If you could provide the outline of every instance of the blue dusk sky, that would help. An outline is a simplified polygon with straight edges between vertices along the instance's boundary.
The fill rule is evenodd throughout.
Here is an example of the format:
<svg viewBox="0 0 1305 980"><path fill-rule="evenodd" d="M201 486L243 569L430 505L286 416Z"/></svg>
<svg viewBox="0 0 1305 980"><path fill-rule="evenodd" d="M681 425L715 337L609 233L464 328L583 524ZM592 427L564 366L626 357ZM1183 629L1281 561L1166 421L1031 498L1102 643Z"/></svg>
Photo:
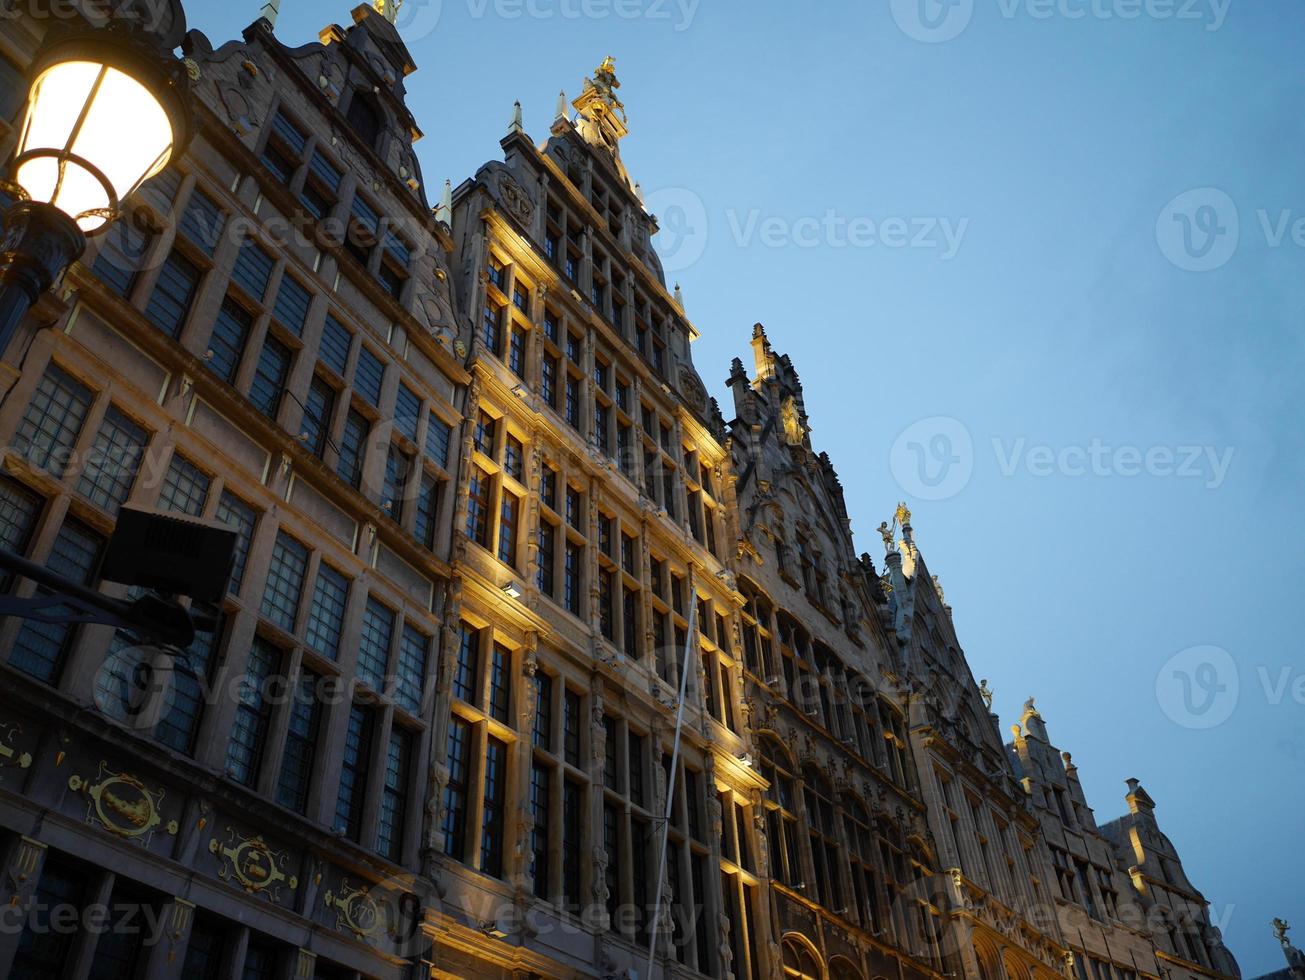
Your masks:
<svg viewBox="0 0 1305 980"><path fill-rule="evenodd" d="M400 21L419 71L409 79L410 104L426 136L417 146L431 197L499 154L514 99L522 102L527 133L545 140L560 88L573 97L602 56L615 55L631 129L622 156L664 225L659 249L699 331L694 363L730 417L725 378L734 355L751 368L749 338L757 320L802 374L816 448L829 452L843 481L860 548L883 560L876 528L905 499L928 567L940 578L975 678L989 678L1005 733L1033 694L1057 746L1070 751L1100 822L1124 812L1125 778L1138 777L1158 803L1157 814L1249 978L1284 965L1269 919L1305 920L1305 657L1302 379L1305 298L1304 5L1260 0L751 0L408 0ZM348 4L283 0L277 36L291 46L311 42L328 21L349 24ZM260 1L188 0L189 23L221 44L257 18Z"/></svg>

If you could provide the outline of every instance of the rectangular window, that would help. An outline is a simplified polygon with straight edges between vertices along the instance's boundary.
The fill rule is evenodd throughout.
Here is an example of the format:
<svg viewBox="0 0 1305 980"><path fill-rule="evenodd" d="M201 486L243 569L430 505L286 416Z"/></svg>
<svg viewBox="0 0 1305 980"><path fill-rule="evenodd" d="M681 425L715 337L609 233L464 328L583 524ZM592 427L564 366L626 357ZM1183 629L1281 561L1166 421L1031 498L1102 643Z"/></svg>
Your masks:
<svg viewBox="0 0 1305 980"><path fill-rule="evenodd" d="M551 676L539 671L534 678L535 694L535 709L532 740L534 746L547 751L552 752L552 700L553 682Z"/></svg>
<svg viewBox="0 0 1305 980"><path fill-rule="evenodd" d="M452 685L454 695L467 703L478 704L479 650L480 632L464 624L462 627L456 667Z"/></svg>
<svg viewBox="0 0 1305 980"><path fill-rule="evenodd" d="M639 657L638 610L639 605L637 589L624 588L623 593L623 650L626 655L635 658Z"/></svg>
<svg viewBox="0 0 1305 980"><path fill-rule="evenodd" d="M160 508L193 517L200 517L205 510L211 481L209 476L177 452L174 452L157 502Z"/></svg>
<svg viewBox="0 0 1305 980"><path fill-rule="evenodd" d="M232 594L239 594L257 519L257 514L253 509L225 490L220 499L216 516L218 521L236 529L237 535L233 568L228 590Z"/></svg>
<svg viewBox="0 0 1305 980"><path fill-rule="evenodd" d="M427 431L426 444L426 454L438 466L447 470L452 427L440 417L432 413Z"/></svg>
<svg viewBox="0 0 1305 980"><path fill-rule="evenodd" d="M345 376L350 348L352 343L352 334L333 316L329 314L326 317L321 341L319 347L319 356L322 362L332 369L341 379Z"/></svg>
<svg viewBox="0 0 1305 980"><path fill-rule="evenodd" d="M537 584L540 591L551 598L555 596L555 567L557 527L546 521L541 521L538 533L539 542Z"/></svg>
<svg viewBox="0 0 1305 980"><path fill-rule="evenodd" d="M602 568L598 572L599 582L599 608L600 628L602 636L609 641L615 641L614 574L610 569Z"/></svg>
<svg viewBox="0 0 1305 980"><path fill-rule="evenodd" d="M373 407L379 407L385 367L384 363L364 345L360 350L354 381L355 388Z"/></svg>
<svg viewBox="0 0 1305 980"><path fill-rule="evenodd" d="M496 356L501 353L504 309L492 302L487 302L483 315L481 339L483 344L488 351Z"/></svg>
<svg viewBox="0 0 1305 980"><path fill-rule="evenodd" d="M34 468L46 470L55 479L61 479L92 402L91 391L54 365L50 365L39 382L15 435L13 448Z"/></svg>
<svg viewBox="0 0 1305 980"><path fill-rule="evenodd" d="M411 767L413 737L408 731L397 727L392 730L387 750L385 774L378 822L377 851L392 860L399 861L402 856Z"/></svg>
<svg viewBox="0 0 1305 980"><path fill-rule="evenodd" d="M218 204L197 187L192 193L183 212L179 224L179 232L207 255L212 256L220 240L225 222L225 216Z"/></svg>
<svg viewBox="0 0 1305 980"><path fill-rule="evenodd" d="M521 442L514 436L509 433L506 438L504 461L504 469L507 475L520 482L524 480L524 448Z"/></svg>
<svg viewBox="0 0 1305 980"><path fill-rule="evenodd" d="M444 793L444 818L442 827L446 854L460 861L466 860L466 829L470 771L470 757L472 733L470 724L457 716L450 719L447 758L448 780Z"/></svg>
<svg viewBox="0 0 1305 980"><path fill-rule="evenodd" d="M581 736L581 695L565 687L563 693L563 749L564 761L577 768L580 764Z"/></svg>
<svg viewBox="0 0 1305 980"><path fill-rule="evenodd" d="M544 505L555 511L557 510L557 471L545 464L541 474L540 498Z"/></svg>
<svg viewBox="0 0 1305 980"><path fill-rule="evenodd" d="M524 330L514 326L510 332L511 336L509 348L508 364L511 371L520 378L524 378L525 374L526 344L526 334Z"/></svg>
<svg viewBox="0 0 1305 980"><path fill-rule="evenodd" d="M575 616L581 615L581 571L583 563L583 547L572 542L566 542L564 574L565 608Z"/></svg>
<svg viewBox="0 0 1305 980"><path fill-rule="evenodd" d="M347 413L340 444L337 465L337 474L355 488L360 487L365 458L365 450L370 431L370 424L367 419L354 409L350 409Z"/></svg>
<svg viewBox="0 0 1305 980"><path fill-rule="evenodd" d="M466 530L467 537L483 547L489 547L489 507L491 484L489 475L479 467L474 466L469 484L469 503Z"/></svg>
<svg viewBox="0 0 1305 980"><path fill-rule="evenodd" d="M205 684L209 681L224 628L224 618L218 613L213 632L197 632L195 639L186 652L187 671L174 670L173 674L172 691L165 715L159 721L155 736L161 743L187 755L194 755L199 726L205 705Z"/></svg>
<svg viewBox="0 0 1305 980"><path fill-rule="evenodd" d="M177 338L187 317L201 277L200 269L178 252L173 251L164 262L157 283L144 312L145 318L170 337Z"/></svg>
<svg viewBox="0 0 1305 980"><path fill-rule="evenodd" d="M301 600L309 553L304 545L281 531L277 537L268 574L261 610L263 616L288 632L294 633L298 608Z"/></svg>
<svg viewBox="0 0 1305 980"><path fill-rule="evenodd" d="M413 463L413 459L395 445L391 444L387 455L384 486L382 492L382 505L390 518L396 522L402 522L405 500L407 496L407 486Z"/></svg>
<svg viewBox="0 0 1305 980"><path fill-rule="evenodd" d="M109 289L120 297L127 298L132 291L144 262L153 237L147 228L136 227L137 222L129 218L114 223L106 234L105 241L92 266L92 271Z"/></svg>
<svg viewBox="0 0 1305 980"><path fill-rule="evenodd" d="M541 395L544 402L555 409L557 402L557 376L559 368L558 358L554 355L545 354L541 361Z"/></svg>
<svg viewBox="0 0 1305 980"><path fill-rule="evenodd" d="M565 419L569 425L578 430L580 425L580 392L579 379L568 373L565 384Z"/></svg>
<svg viewBox="0 0 1305 980"><path fill-rule="evenodd" d="M478 412L477 421L473 435L473 444L476 451L488 456L493 456L496 439L497 420L482 409Z"/></svg>
<svg viewBox="0 0 1305 980"><path fill-rule="evenodd" d="M306 812L321 715L321 706L316 696L316 689L321 677L305 669L301 674L294 693L284 745L281 771L277 789L277 802L299 813Z"/></svg>
<svg viewBox="0 0 1305 980"><path fill-rule="evenodd" d="M430 475L423 473L416 503L416 511L414 525L414 537L427 548L434 548L442 483Z"/></svg>
<svg viewBox="0 0 1305 980"><path fill-rule="evenodd" d="M582 492L571 486L566 487L566 520L568 525L577 530L584 531L583 522L584 518L583 509L583 497Z"/></svg>
<svg viewBox="0 0 1305 980"><path fill-rule="evenodd" d="M232 280L243 288L250 298L257 302L261 303L266 292L275 262L272 256L252 240L246 240L239 249L236 262L232 274Z"/></svg>
<svg viewBox="0 0 1305 980"><path fill-rule="evenodd" d="M35 903L48 921L39 923L35 914L21 935L12 967L12 976L53 980L67 975L68 960L73 947L68 938L49 926L48 917L56 910L69 910L75 913L74 921L80 920L86 892L86 883L80 871L52 855L44 863L35 891Z"/></svg>
<svg viewBox="0 0 1305 980"><path fill-rule="evenodd" d="M561 860L563 875L563 904L569 908L577 908L580 902L581 872L582 863L581 848L581 831L584 818L583 791L581 785L570 779L565 779L563 789L563 816Z"/></svg>
<svg viewBox="0 0 1305 980"><path fill-rule="evenodd" d="M276 418L289 375L292 353L289 347L269 335L265 340L252 383L249 397L255 408L271 419Z"/></svg>
<svg viewBox="0 0 1305 980"><path fill-rule="evenodd" d="M23 624L9 656L9 665L49 684L56 683L76 631L75 625L69 622L47 623L28 619ZM69 518L61 528L46 562L48 570L80 584L88 586L93 584L104 544L103 538ZM36 594L46 594L48 590L41 587Z"/></svg>
<svg viewBox="0 0 1305 980"><path fill-rule="evenodd" d="M507 761L507 745L493 736L487 736L486 741L480 869L484 873L493 877L502 877L503 870L505 793Z"/></svg>
<svg viewBox="0 0 1305 980"><path fill-rule="evenodd" d="M370 765L374 723L372 711L368 707L354 704L351 708L348 720L336 808L334 828L352 841L359 842L365 802L367 775Z"/></svg>
<svg viewBox="0 0 1305 980"><path fill-rule="evenodd" d="M496 258L491 256L489 260L488 273L488 280L502 293L506 288L506 266Z"/></svg>
<svg viewBox="0 0 1305 980"><path fill-rule="evenodd" d="M631 732L628 737L629 796L631 803L642 808L646 803L646 796L644 775L645 765L644 759L645 747L645 741L643 737Z"/></svg>
<svg viewBox="0 0 1305 980"><path fill-rule="evenodd" d="M530 872L532 876L534 894L538 897L547 899L551 896L549 872L550 769L537 763L532 766L530 786L530 800L532 819Z"/></svg>
<svg viewBox="0 0 1305 980"><path fill-rule="evenodd" d="M42 498L14 480L0 476L0 548L18 555L25 555L43 506ZM0 571L0 594L7 593L13 577L8 572Z"/></svg>
<svg viewBox="0 0 1305 980"><path fill-rule="evenodd" d="M227 383L234 383L253 323L253 316L229 296L223 302L215 319L208 346L207 365L212 372Z"/></svg>
<svg viewBox="0 0 1305 980"><path fill-rule="evenodd" d="M515 565L520 506L520 498L505 489L502 494L498 557L504 564Z"/></svg>
<svg viewBox="0 0 1305 980"><path fill-rule="evenodd" d="M394 417L395 427L412 442L416 444L421 411L421 398L405 384L400 383L397 393Z"/></svg>
<svg viewBox="0 0 1305 980"><path fill-rule="evenodd" d="M492 718L505 724L510 724L511 688L511 670L512 652L500 644L494 643L491 656L489 684L489 713Z"/></svg>
<svg viewBox="0 0 1305 980"><path fill-rule="evenodd" d="M148 440L148 433L128 418L114 406L109 406L78 482L77 491L93 503L114 515L129 496Z"/></svg>
<svg viewBox="0 0 1305 980"><path fill-rule="evenodd" d="M378 692L383 691L391 644L395 627L395 613L374 597L369 597L365 608L359 642L358 677Z"/></svg>
<svg viewBox="0 0 1305 980"><path fill-rule="evenodd" d="M267 681L279 668L281 656L277 650L257 635L250 645L245 674L240 684L235 718L228 746L227 770L233 779L247 786L256 784L267 738L267 733L272 707L266 696Z"/></svg>
<svg viewBox="0 0 1305 980"><path fill-rule="evenodd" d="M426 681L428 652L430 639L410 624L405 624L400 637L396 683L393 697L397 704L413 714L420 712Z"/></svg>
<svg viewBox="0 0 1305 980"><path fill-rule="evenodd" d="M336 393L324 379L314 376L311 382L305 404L301 426L303 441L307 448L320 459L324 456L329 439L329 433L334 412Z"/></svg>
<svg viewBox="0 0 1305 980"><path fill-rule="evenodd" d="M295 279L286 274L282 278L273 310L273 315L277 322L296 337L301 337L306 323L312 298L310 292Z"/></svg>
<svg viewBox="0 0 1305 980"><path fill-rule="evenodd" d="M333 661L338 659L339 649L350 581L342 574L323 562L319 567L310 608L306 632L306 642L314 650Z"/></svg>

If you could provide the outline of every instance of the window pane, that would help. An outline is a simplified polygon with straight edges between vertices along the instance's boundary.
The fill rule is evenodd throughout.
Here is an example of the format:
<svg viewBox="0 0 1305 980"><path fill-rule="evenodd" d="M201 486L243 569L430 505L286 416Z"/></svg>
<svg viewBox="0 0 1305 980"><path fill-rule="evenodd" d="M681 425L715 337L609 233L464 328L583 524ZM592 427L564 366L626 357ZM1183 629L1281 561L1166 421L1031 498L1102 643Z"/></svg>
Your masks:
<svg viewBox="0 0 1305 980"><path fill-rule="evenodd" d="M286 384L289 372L292 354L289 348L269 335L265 340L251 388L249 398L256 408L273 420L277 413Z"/></svg>
<svg viewBox="0 0 1305 980"><path fill-rule="evenodd" d="M110 406L101 425L91 452L88 457L77 487L79 493L111 514L116 514L130 494L148 438L148 433L125 416L114 406Z"/></svg>
<svg viewBox="0 0 1305 980"><path fill-rule="evenodd" d="M237 708L228 750L227 769L232 778L245 785L256 783L266 741L268 724L272 707L266 698L267 682L278 668L281 657L277 650L260 637L255 637L250 647L245 674L239 687Z"/></svg>
<svg viewBox="0 0 1305 980"><path fill-rule="evenodd" d="M304 326L306 322L311 301L311 293L296 280L287 274L283 276L277 295L273 315L280 324L296 336L302 336Z"/></svg>
<svg viewBox="0 0 1305 980"><path fill-rule="evenodd" d="M157 283L144 312L145 318L169 336L177 338L189 312L201 275L200 269L179 253L174 250L164 262Z"/></svg>
<svg viewBox="0 0 1305 980"><path fill-rule="evenodd" d="M415 714L420 711L426 676L428 651L430 643L429 638L409 624L404 626L400 641L396 687L394 693L396 703Z"/></svg>
<svg viewBox="0 0 1305 980"><path fill-rule="evenodd" d="M178 453L174 453L162 487L158 503L158 507L194 517L200 517L205 509L210 483L210 478Z"/></svg>
<svg viewBox="0 0 1305 980"><path fill-rule="evenodd" d="M348 579L329 565L322 563L318 570L306 633L307 642L313 649L332 660L337 660L349 585Z"/></svg>
<svg viewBox="0 0 1305 980"><path fill-rule="evenodd" d="M336 810L335 829L356 842L360 840L362 817L364 809L367 775L371 760L371 747L373 735L373 715L369 708L359 705L353 705L349 716Z"/></svg>
<svg viewBox="0 0 1305 980"><path fill-rule="evenodd" d="M415 444L417 438L418 423L420 419L421 403L419 396L405 385L401 383L398 389L394 417L395 427Z"/></svg>
<svg viewBox="0 0 1305 980"><path fill-rule="evenodd" d="M387 752L385 775L378 824L377 850L394 861L401 858L409 787L412 749L412 735L401 728L395 728L391 734Z"/></svg>
<svg viewBox="0 0 1305 980"><path fill-rule="evenodd" d="M384 372L384 363L366 347L361 347L354 382L355 387L362 396L373 406L379 406Z"/></svg>
<svg viewBox="0 0 1305 980"><path fill-rule="evenodd" d="M0 548L24 556L42 509L44 499L17 482L6 477L0 477ZM12 578L8 572L0 571L0 593L7 592Z"/></svg>
<svg viewBox="0 0 1305 980"><path fill-rule="evenodd" d="M300 813L306 812L321 712L317 696L317 686L321 677L309 671L303 671L295 690L285 739L281 773L277 789L277 802Z"/></svg>
<svg viewBox="0 0 1305 980"><path fill-rule="evenodd" d="M250 332L253 319L251 314L229 297L223 303L215 320L209 343L209 354L207 365L212 372L228 383L234 383Z"/></svg>
<svg viewBox="0 0 1305 980"><path fill-rule="evenodd" d="M375 598L369 598L364 614L362 629L359 641L358 676L376 690L383 691L390 646L395 626L395 614Z"/></svg>
<svg viewBox="0 0 1305 980"><path fill-rule="evenodd" d="M426 452L430 459L440 467L447 468L452 427L442 419L432 413L427 433L426 446Z"/></svg>
<svg viewBox="0 0 1305 980"><path fill-rule="evenodd" d="M337 466L337 474L357 489L360 485L365 460L364 455L370 428L369 421L352 408L347 414L340 445Z"/></svg>
<svg viewBox="0 0 1305 980"><path fill-rule="evenodd" d="M192 193L187 203L179 224L179 231L206 254L212 256L220 239L225 222L225 216L218 204L197 187Z"/></svg>
<svg viewBox="0 0 1305 980"><path fill-rule="evenodd" d="M233 594L239 594L242 583L257 517L256 511L228 492L224 491L220 499L216 515L219 522L232 526L237 530L238 535L235 550L233 568L228 590Z"/></svg>
<svg viewBox="0 0 1305 980"><path fill-rule="evenodd" d="M47 683L55 683L75 631L75 625L68 622L48 623L26 620L20 630L9 658L10 665ZM48 570L84 585L91 585L99 563L104 542L102 537L69 519L60 530L46 563ZM37 592L43 594L48 591L41 587Z"/></svg>
<svg viewBox="0 0 1305 980"><path fill-rule="evenodd" d="M62 477L92 402L92 392L56 366L50 365L40 380L15 435L13 448L32 467L45 470L57 479Z"/></svg>
<svg viewBox="0 0 1305 980"><path fill-rule="evenodd" d="M348 357L353 335L333 316L328 314L326 318L319 352L320 360L342 377L345 375Z"/></svg>
<svg viewBox="0 0 1305 980"><path fill-rule="evenodd" d="M263 249L251 240L247 240L240 248L231 278L238 284L256 301L261 302L266 291L274 264L273 258Z"/></svg>
<svg viewBox="0 0 1305 980"><path fill-rule="evenodd" d="M262 614L274 623L289 632L294 632L297 613L301 597L308 561L308 549L303 545L283 532L279 532L276 541L268 574L262 606Z"/></svg>

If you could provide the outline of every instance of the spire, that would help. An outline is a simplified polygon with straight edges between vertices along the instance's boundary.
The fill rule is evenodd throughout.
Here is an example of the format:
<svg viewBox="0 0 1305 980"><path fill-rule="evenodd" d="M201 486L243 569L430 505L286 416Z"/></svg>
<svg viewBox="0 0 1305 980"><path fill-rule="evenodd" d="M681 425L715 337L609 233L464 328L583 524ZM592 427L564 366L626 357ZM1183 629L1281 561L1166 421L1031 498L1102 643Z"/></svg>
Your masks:
<svg viewBox="0 0 1305 980"><path fill-rule="evenodd" d="M373 6L376 11L387 19L391 24L395 24L397 20L398 12L405 0L373 0Z"/></svg>
<svg viewBox="0 0 1305 980"><path fill-rule="evenodd" d="M683 312L684 309L684 302L682 290L680 283L676 282L674 288L674 300Z"/></svg>
<svg viewBox="0 0 1305 980"><path fill-rule="evenodd" d="M440 203L435 209L434 214L436 220L443 222L451 227L452 225L452 191L451 180L446 179L443 190Z"/></svg>
<svg viewBox="0 0 1305 980"><path fill-rule="evenodd" d="M508 133L523 133L523 113L520 101L514 101L513 111Z"/></svg>
<svg viewBox="0 0 1305 980"><path fill-rule="evenodd" d="M565 91L560 89L555 112L555 120L560 119L564 119L568 117L568 106Z"/></svg>
<svg viewBox="0 0 1305 980"><path fill-rule="evenodd" d="M280 0L266 0L260 12L260 18L266 21L271 28L275 28L279 14Z"/></svg>

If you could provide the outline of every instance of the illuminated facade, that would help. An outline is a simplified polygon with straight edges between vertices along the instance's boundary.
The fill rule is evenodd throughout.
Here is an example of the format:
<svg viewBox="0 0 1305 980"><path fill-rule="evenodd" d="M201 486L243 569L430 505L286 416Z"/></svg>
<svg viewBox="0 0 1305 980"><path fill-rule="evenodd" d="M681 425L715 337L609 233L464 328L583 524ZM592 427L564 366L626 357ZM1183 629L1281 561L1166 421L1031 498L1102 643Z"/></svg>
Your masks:
<svg viewBox="0 0 1305 980"><path fill-rule="evenodd" d="M265 18L217 50L198 32L187 39L200 133L185 159L142 191L132 217L96 243L0 361L2 543L90 584L120 506L160 507L236 526L242 538L230 593L180 667L107 627L0 622L0 855L18 928L0 929L0 972L15 976L584 978L1116 980L1237 975L1139 785L1130 787L1128 818L1097 828L1067 756L1057 754L1032 703L1005 747L984 688L975 684L904 507L884 533L883 569L855 549L841 486L828 456L813 449L799 375L754 327L751 376L739 359L730 370L731 420L710 397L690 358L695 332L651 245L656 229L619 154L627 123L612 60L603 62L537 145L513 117L501 153L432 208L411 144L420 132L403 95L412 60L389 19L363 6L313 45L284 47ZM58 931L48 911L108 903L158 928ZM19 18L0 32L0 71L18 76L38 43L37 23Z"/></svg>

